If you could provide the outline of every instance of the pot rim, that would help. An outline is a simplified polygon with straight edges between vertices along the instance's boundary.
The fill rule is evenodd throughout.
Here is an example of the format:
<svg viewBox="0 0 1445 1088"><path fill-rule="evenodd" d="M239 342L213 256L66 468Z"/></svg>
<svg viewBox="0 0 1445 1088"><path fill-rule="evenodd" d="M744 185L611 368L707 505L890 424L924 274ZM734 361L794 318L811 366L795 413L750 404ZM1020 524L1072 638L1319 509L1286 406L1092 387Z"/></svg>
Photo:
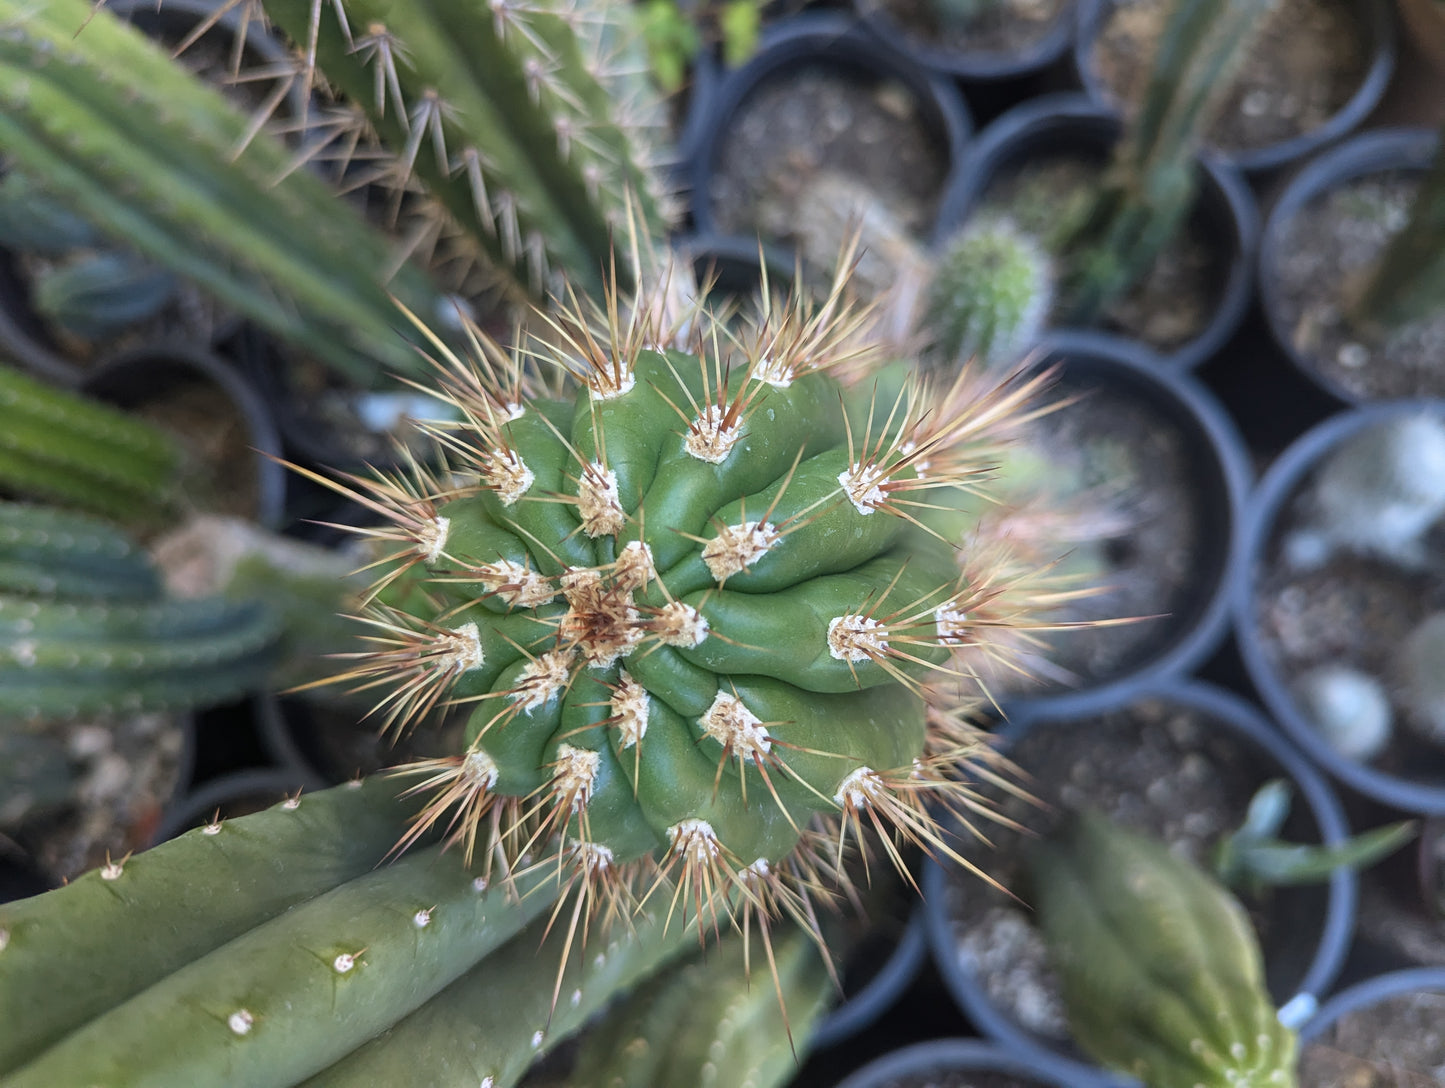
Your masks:
<svg viewBox="0 0 1445 1088"><path fill-rule="evenodd" d="M1040 1063L1035 1057L992 1042L974 1038L936 1038L896 1049L872 1060L843 1079L836 1088L886 1088L902 1076L944 1068L968 1071L995 1072L1030 1078L1049 1088L1095 1088L1108 1082L1099 1080L1096 1072L1083 1067L1064 1069L1050 1063Z"/></svg>
<svg viewBox="0 0 1445 1088"><path fill-rule="evenodd" d="M1082 92L1057 92L1034 97L1004 112L982 129L974 141L965 165L953 179L941 202L930 244L936 251L963 225L1005 157L1019 145L1060 128L1076 133L1092 128L1116 142L1123 123L1119 116L1098 105ZM1232 224L1227 270L1215 313L1196 336L1168 352L1160 352L1161 365L1174 372L1190 371L1218 352L1236 331L1252 302L1256 256L1260 235L1260 218L1255 199L1241 172L1209 153L1196 155L1203 181L1198 200L1209 200Z"/></svg>
<svg viewBox="0 0 1445 1088"><path fill-rule="evenodd" d="M1046 332L1033 354L1043 365L1052 357L1082 356L1091 365L1116 371L1141 400L1185 421L1178 429L1194 440L1210 478L1200 492L1215 492L1228 523L1215 542L1221 553L1215 584L1197 609L1197 617L1172 642L1121 674L1090 687L1050 694L1018 694L1001 699L1005 714L1082 715L1121 702L1136 691L1193 671L1217 649L1229 627L1229 580L1242 552L1245 506L1252 483L1252 470L1244 441L1224 406L1192 374L1166 371L1153 351L1137 341L1094 330L1059 329ZM1210 494L1199 495L1200 505L1210 505Z"/></svg>
<svg viewBox="0 0 1445 1088"><path fill-rule="evenodd" d="M869 70L899 79L932 114L932 120L940 130L947 164L938 199L940 207L965 162L975 126L962 92L950 81L922 69L881 45L858 19L833 11L810 11L776 22L762 34L757 52L739 67L722 71L706 107L706 122L687 122L702 125L703 134L693 146L687 181L692 199L691 218L695 234L707 236L721 235L708 194L727 124L754 89L785 68L798 66L800 58L814 57L824 63Z"/></svg>
<svg viewBox="0 0 1445 1088"><path fill-rule="evenodd" d="M854 9L870 30L886 47L917 62L928 69L953 79L982 82L1008 80L1036 74L1057 62L1071 50L1077 25L1075 10L1078 0L1067 0L1046 33L1025 47L1013 51L999 50L975 50L945 47L912 34L891 14L883 0L854 0Z"/></svg>
<svg viewBox="0 0 1445 1088"><path fill-rule="evenodd" d="M1275 669L1268 663L1254 618L1256 568L1260 566L1282 507L1326 453L1360 430L1391 418L1427 412L1445 415L1445 402L1435 399L1413 399L1373 403L1334 414L1296 439L1267 470L1246 505L1242 548L1229 591L1236 641L1252 684L1275 720L1310 759L1337 780L1363 794L1397 808L1419 814L1445 814L1445 781L1435 785L1404 779L1343 756L1327 744L1302 711Z"/></svg>

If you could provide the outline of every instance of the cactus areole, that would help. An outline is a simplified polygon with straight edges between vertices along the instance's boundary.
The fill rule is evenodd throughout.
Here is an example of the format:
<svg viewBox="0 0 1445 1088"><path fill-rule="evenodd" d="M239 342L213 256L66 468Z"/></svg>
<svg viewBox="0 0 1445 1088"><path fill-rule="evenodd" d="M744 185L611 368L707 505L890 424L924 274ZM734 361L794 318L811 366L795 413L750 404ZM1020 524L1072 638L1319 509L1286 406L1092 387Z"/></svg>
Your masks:
<svg viewBox="0 0 1445 1088"><path fill-rule="evenodd" d="M357 656L344 679L377 692L387 729L402 730L444 703L468 711L465 750L400 769L429 800L413 833L437 826L482 858L554 857L589 902L616 907L666 885L685 902L741 905L744 914L808 916L813 897L828 895L863 829L942 846L934 814L967 801L966 769L985 751L962 714L978 696L956 654L986 629L999 588L971 569L963 546L974 488L987 476L997 425L1015 422L1037 382L979 388L966 377L932 389L905 367L870 360L841 280L823 303L768 301L742 333L726 329L676 285L553 320L546 342L510 353L478 336L474 358L441 360L441 389L465 422L434 426L449 470L349 479L345 489L389 519L375 534L394 543L365 614L375 649Z"/></svg>

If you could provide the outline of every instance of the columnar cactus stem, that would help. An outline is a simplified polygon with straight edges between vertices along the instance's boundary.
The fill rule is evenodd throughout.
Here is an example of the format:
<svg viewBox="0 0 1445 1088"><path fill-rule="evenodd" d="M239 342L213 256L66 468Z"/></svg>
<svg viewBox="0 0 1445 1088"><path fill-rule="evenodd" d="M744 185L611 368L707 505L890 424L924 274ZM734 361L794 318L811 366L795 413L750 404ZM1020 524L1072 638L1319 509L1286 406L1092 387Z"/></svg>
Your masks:
<svg viewBox="0 0 1445 1088"><path fill-rule="evenodd" d="M1246 52L1246 44L1276 0L1177 0L1158 44L1142 100L1086 213L1063 241L1066 271L1061 284L1060 321L1072 324L1093 324L1109 305L1139 280L1183 224L1198 191L1196 155L1201 135L1233 69Z"/></svg>
<svg viewBox="0 0 1445 1088"><path fill-rule="evenodd" d="M357 378L374 378L378 362L403 372L416 368L416 355L390 320L389 293L399 295L416 311L441 320L450 308L419 271L404 267L388 282L387 271L397 265L390 243L312 174L292 168L292 154L279 139L252 130L251 120L170 59L160 48L104 9L96 11L86 0L56 0L43 4L4 0L0 11L0 147L66 204L161 265L197 282L229 306Z"/></svg>
<svg viewBox="0 0 1445 1088"><path fill-rule="evenodd" d="M5 425L0 430L0 485L10 492L74 505L91 512L136 521L160 518L176 500L182 457L178 443L163 430L104 405L40 382L11 368L0 366L0 409Z"/></svg>
<svg viewBox="0 0 1445 1088"><path fill-rule="evenodd" d="M414 809L396 800L396 783L380 779L299 797L255 816L196 829L162 848L93 871L45 896L0 905L0 1023L0 1077L27 1063L64 1036L179 969L291 907L369 872L387 856Z"/></svg>
<svg viewBox="0 0 1445 1088"><path fill-rule="evenodd" d="M852 339L864 320L843 303L843 279L820 307L772 302L728 358L703 306L664 322L654 296L611 300L596 317L584 309L554 318L547 342L510 354L478 336L479 361L445 360L442 387L466 422L435 428L464 473L430 496L424 474L407 488L390 479L342 485L391 517L388 581L403 567L429 600L421 614L375 602L363 617L381 633L376 651L358 656L351 679L382 691L387 729L404 729L441 701L472 705L464 750L411 767L430 800L417 827L446 826L469 853L547 849L583 896L615 908L666 883L677 901L730 910L723 893L741 895L743 913L788 910L810 925L810 896L824 897L856 835L877 826L946 850L924 798L966 804L960 777L978 751L967 728L936 704L955 703L953 651L993 592L986 569L965 576L960 550L999 429L1015 420L1037 383L976 389L967 372L940 390L903 368L876 368Z"/></svg>

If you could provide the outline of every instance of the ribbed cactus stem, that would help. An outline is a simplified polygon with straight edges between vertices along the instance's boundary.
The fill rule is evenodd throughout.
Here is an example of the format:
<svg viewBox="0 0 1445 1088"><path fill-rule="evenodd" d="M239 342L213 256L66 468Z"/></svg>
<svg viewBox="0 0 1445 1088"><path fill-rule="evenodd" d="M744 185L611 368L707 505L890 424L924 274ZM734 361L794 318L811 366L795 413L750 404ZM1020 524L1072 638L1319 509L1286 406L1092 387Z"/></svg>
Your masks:
<svg viewBox="0 0 1445 1088"><path fill-rule="evenodd" d="M137 521L158 518L175 501L182 456L178 442L162 429L66 390L57 389L8 367L0 366L0 410L5 424L0 429L0 486L11 492L76 505L92 512Z"/></svg>
<svg viewBox="0 0 1445 1088"><path fill-rule="evenodd" d="M1053 302L1053 261L1037 240L1021 232L1010 219L973 222L940 253L928 293L924 324L944 362L954 362L975 357L985 365L1014 362L1041 332Z"/></svg>
<svg viewBox="0 0 1445 1088"><path fill-rule="evenodd" d="M90 872L45 896L0 905L0 1020L8 1026L0 1036L0 1080L76 1029L176 971L289 908L371 871L391 850L415 807L397 799L398 783L380 778L303 796L258 814L194 830L161 847Z"/></svg>
<svg viewBox="0 0 1445 1088"><path fill-rule="evenodd" d="M1392 328L1411 321L1445 312L1445 132L1432 165L1412 203L1409 219L1386 247L1360 293L1351 315L1358 322Z"/></svg>
<svg viewBox="0 0 1445 1088"><path fill-rule="evenodd" d="M48 508L0 501L0 594L97 600L134 601L153 600L161 596L161 578L142 548L111 524L91 516Z"/></svg>
<svg viewBox="0 0 1445 1088"><path fill-rule="evenodd" d="M280 626L269 610L254 602L232 603L216 599L82 604L0 595L0 715L27 718L178 708L226 701L260 685L272 663Z"/></svg>
<svg viewBox="0 0 1445 1088"><path fill-rule="evenodd" d="M728 937L719 947L662 973L620 1004L585 1036L571 1082L623 1088L647 1088L652 1085L710 1085L719 1088L765 1087L787 1083L807 1054L809 1036L835 994L827 959L809 934L790 926L774 936L769 963L772 977L762 974L760 949L747 949L741 936Z"/></svg>
<svg viewBox="0 0 1445 1088"><path fill-rule="evenodd" d="M365 1088L370 1085L414 1083L441 1086L512 1088L531 1064L642 979L696 946L696 936L686 924L666 925L661 911L579 949L568 947L579 939L565 926L545 919L533 924L397 1025L305 1083L301 1088ZM689 1084L701 1081L680 1080L666 1083Z"/></svg>
<svg viewBox="0 0 1445 1088"><path fill-rule="evenodd" d="M534 297L542 298L556 270L564 270L577 288L599 298L612 258L612 234L624 225L629 202L654 239L665 237L666 224L638 130L616 120L629 112L636 117L643 104L617 101L609 92L610 68L626 62L628 8L611 0L591 0L583 5L543 3L481 5L451 0L426 5L350 0L339 6L317 0L265 0L266 12L367 119L397 156L397 184L415 175L455 223L503 269L510 269ZM619 272L627 282L636 270L623 266Z"/></svg>
<svg viewBox="0 0 1445 1088"><path fill-rule="evenodd" d="M1111 824L1105 817L1085 813L1069 821L1056 839L1040 844L1030 861L1030 892L1060 978L1073 1036L1095 1060L1143 1080L1151 1088L1294 1088L1297 1039L1279 1020L1265 987L1259 942L1240 903L1210 877L1154 840Z"/></svg>
<svg viewBox="0 0 1445 1088"><path fill-rule="evenodd" d="M1071 324L1091 325L1146 272L1183 225L1198 192L1196 155L1204 130L1252 36L1276 0L1179 0L1172 10L1151 63L1151 73L1135 115L1130 120L1088 210L1063 244L1065 272L1061 286L1060 321Z"/></svg>
<svg viewBox="0 0 1445 1088"><path fill-rule="evenodd" d="M396 265L390 244L307 170L292 170L291 151L267 134L251 135L251 120L169 58L158 46L105 10L96 11L84 0L60 0L42 5L6 0L0 10L0 147L71 208L166 268L195 281L231 307L357 378L375 379L379 363L404 371L415 368L415 354L390 319L390 292L430 319L444 316L444 300L417 271L405 268L388 282L387 271Z"/></svg>
<svg viewBox="0 0 1445 1088"><path fill-rule="evenodd" d="M425 849L340 885L263 922L85 1024L0 1081L5 1088L122 1082L137 1086L189 1085L195 1088L238 1088L294 1084L327 1067L417 1008L519 932L533 918L548 908L557 884L553 868L491 885L464 869L457 856Z"/></svg>

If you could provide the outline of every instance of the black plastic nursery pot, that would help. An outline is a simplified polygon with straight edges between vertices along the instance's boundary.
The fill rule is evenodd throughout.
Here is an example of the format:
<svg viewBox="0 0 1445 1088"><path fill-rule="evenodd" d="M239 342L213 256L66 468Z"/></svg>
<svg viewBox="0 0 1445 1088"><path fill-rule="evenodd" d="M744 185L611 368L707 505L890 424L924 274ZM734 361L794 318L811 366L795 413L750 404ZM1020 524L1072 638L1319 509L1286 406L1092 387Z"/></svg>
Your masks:
<svg viewBox="0 0 1445 1088"><path fill-rule="evenodd" d="M957 86L886 49L860 22L835 12L811 12L773 24L763 33L757 53L740 67L724 73L706 106L706 122L697 122L705 134L694 146L690 172L693 227L699 235L753 232L720 220L715 204L717 178L728 148L729 135L740 114L782 79L811 74L834 76L872 88L886 88L886 109L895 113L885 130L911 124L922 132L928 155L935 156L940 180L930 199L934 209L963 161L974 126L966 104ZM764 169L762 163L748 162L749 171Z"/></svg>
<svg viewBox="0 0 1445 1088"><path fill-rule="evenodd" d="M234 513L268 528L278 528L284 521L287 475L278 461L283 452L277 426L263 399L244 376L207 351L180 343L160 343L114 356L86 375L80 386L81 391L100 400L135 413L179 434L190 456L207 456L215 477L205 498L207 512ZM234 427L227 427L226 414L232 415Z"/></svg>
<svg viewBox="0 0 1445 1088"><path fill-rule="evenodd" d="M1258 260L1259 300L1274 342L1301 375L1344 405L1401 396L1440 396L1445 392L1445 368L1432 368L1409 388L1397 387L1384 395L1370 391L1371 371L1383 364L1363 355L1348 365L1339 357L1333 365L1301 343L1304 315L1293 314L1282 286L1280 270L1290 256L1289 237L1293 223L1300 214L1349 184L1373 178L1425 174L1440 147L1437 132L1423 128L1379 129L1361 133L1309 162L1291 180L1270 209L1262 234ZM1342 270L1332 261L1331 271Z"/></svg>
<svg viewBox="0 0 1445 1088"><path fill-rule="evenodd" d="M1349 134L1361 124L1381 100L1394 72L1397 55L1397 33L1389 0L1360 0L1348 6L1356 19L1368 62L1353 93L1327 120L1292 137L1245 149L1216 149L1214 153L1224 162L1249 174L1260 174L1295 163ZM1102 30L1121 0L1076 0L1077 32L1073 39L1073 60L1078 79L1092 100L1110 111L1119 111L1121 103L1101 77L1093 56Z"/></svg>
<svg viewBox="0 0 1445 1088"><path fill-rule="evenodd" d="M1323 459L1347 440L1372 426L1426 412L1441 415L1445 410L1440 401L1416 400L1364 406L1333 416L1301 436L1269 467L1249 501L1241 555L1229 591L1236 642L1251 680L1272 715L1312 761L1349 787L1397 809L1425 814L1445 814L1445 749L1399 738L1371 763L1350 757L1330 745L1295 693L1290 671L1301 674L1314 664L1302 662L1287 669L1280 650L1271 648L1262 626L1263 593L1273 568L1282 568L1282 533ZM1358 630L1376 656L1393 657L1394 636L1380 628L1387 621L1409 626L1408 608L1425 615L1432 609L1431 594L1441 597L1438 579L1427 572L1410 578L1381 599L1399 607L1364 606L1347 598L1329 611L1348 615L1344 625ZM1287 597L1291 583L1287 580L1271 596L1311 608L1309 596ZM1380 564L1361 560L1345 570L1369 572L1383 569ZM1308 633L1320 625L1295 621L1290 625ZM1314 575L1308 570L1296 583L1308 586ZM1355 668L1362 663L1346 659L1338 662ZM1328 588L1330 573L1325 567L1324 583ZM1298 615L1307 622L1310 613L1301 610Z"/></svg>
<svg viewBox="0 0 1445 1088"><path fill-rule="evenodd" d="M1066 749L1102 753L1059 787L1056 779L1025 781L1024 787L1044 792L1046 805L1097 805L1135 827L1148 827L1174 809L1178 797L1224 786L1232 795L1218 804L1232 813L1224 826L1203 826L1219 814L1189 815L1176 829L1193 850L1206 850L1217 836L1242 824L1253 786L1247 779L1283 778L1292 786L1294 801L1283 835L1289 841L1341 842L1349 833L1340 802L1323 776L1250 704L1228 691L1200 682L1190 681L1141 688L1106 714L1077 715L1027 714L1016 717L1000 735L1004 755L1021 758L1026 775L1042 769L1030 757ZM925 918L933 961L964 1014L982 1035L1070 1084L1086 1084L1098 1077L1115 1086L1138 1086L1134 1080L1098 1069L1065 1037L1042 1033L1044 1023L1062 1030L1061 1012L1041 981L1017 985L1009 975L1020 965L1043 961L1042 940L1002 936L1028 924L1026 909L1006 928L995 919L977 941L993 933L992 954L1010 957L997 971L963 953L960 942L968 939L955 921L957 887L980 878L936 862L925 870L923 884ZM1326 885L1276 889L1257 917L1267 929L1262 941L1267 982L1285 1023L1295 1027L1312 1016L1349 953L1359 884L1351 871L1337 870ZM981 971L991 971L995 985L1013 986L1021 996L1009 999L1017 1009L1031 1008L1037 1031L1008 1009L985 984ZM1179 758L1155 781L1123 787L1143 766ZM986 872L995 873L988 847L969 853ZM1041 806L1029 827L1039 831L1047 815Z"/></svg>
<svg viewBox="0 0 1445 1088"><path fill-rule="evenodd" d="M844 1042L869 1028L900 999L915 977L927 957L927 944L922 909L914 908L900 935L881 934L875 939L872 933L866 939L855 964L844 964L844 992L841 1002L822 1019L809 1038L810 1050L820 1050ZM856 977L860 981L856 988L852 985Z"/></svg>
<svg viewBox="0 0 1445 1088"><path fill-rule="evenodd" d="M886 0L855 0L854 6L871 31L890 48L931 71L959 81L987 82L1016 79L1040 73L1064 57L1073 41L1075 29L1074 0L1062 0L1049 18L1037 20L1038 26L1016 43L990 41L988 31L1000 21L992 11L986 11L971 25L949 33L938 27L934 34L898 15L898 7L926 11L930 4L896 4Z"/></svg>
<svg viewBox="0 0 1445 1088"><path fill-rule="evenodd" d="M1017 176L1023 168L1069 160L1102 167L1120 136L1123 123L1115 114L1077 93L1043 95L1012 108L988 124L972 144L965 164L955 177L940 208L931 244L940 248L979 211L995 186ZM1201 276L1208 284L1207 313L1194 333L1173 343L1156 345L1162 366L1175 371L1189 370L1218 352L1240 324L1252 300L1254 264L1259 231L1257 210L1251 192L1238 171L1208 155L1198 157L1201 187L1186 227L1210 250Z"/></svg>
<svg viewBox="0 0 1445 1088"><path fill-rule="evenodd" d="M970 1076L991 1076L990 1086L1014 1088L1095 1088L1105 1082L1072 1070L1061 1072L1053 1066L1005 1047L975 1039L933 1039L883 1055L845 1078L836 1088L928 1088L941 1084L952 1084L960 1077L966 1085Z"/></svg>
<svg viewBox="0 0 1445 1088"><path fill-rule="evenodd" d="M1300 1030L1302 1084L1358 1083L1401 1085L1410 1088L1438 1084L1445 1055L1445 967L1414 967L1392 971L1363 980L1332 995ZM1350 1078L1364 1074L1364 1081Z"/></svg>
<svg viewBox="0 0 1445 1088"><path fill-rule="evenodd" d="M1068 683L1024 687L1012 678L994 692L1007 715L1023 711L1078 714L1122 701L1140 687L1190 672L1214 651L1228 627L1228 577L1240 549L1243 509L1252 476L1244 443L1222 406L1189 374L1169 373L1154 354L1138 343L1105 333L1061 330L1046 334L1034 353L1037 368L1059 367L1052 398L1080 396L1080 402L1040 421L1038 428L1051 464L1061 468L1074 455L1072 434L1086 450L1099 445L1130 450L1122 469L1132 466L1140 478L1123 492L1126 524L1101 546L1109 566L1090 574L1086 583L1106 590L1106 595L1074 604L1066 619L1116 620L1139 617L1137 622L1060 633L1050 637L1052 663L1079 658L1089 665ZM1075 413L1090 413L1089 399L1102 401L1099 418L1077 426L1069 422ZM1090 475L1107 473L1111 460L1088 468ZM1089 640L1088 656L1075 651Z"/></svg>

